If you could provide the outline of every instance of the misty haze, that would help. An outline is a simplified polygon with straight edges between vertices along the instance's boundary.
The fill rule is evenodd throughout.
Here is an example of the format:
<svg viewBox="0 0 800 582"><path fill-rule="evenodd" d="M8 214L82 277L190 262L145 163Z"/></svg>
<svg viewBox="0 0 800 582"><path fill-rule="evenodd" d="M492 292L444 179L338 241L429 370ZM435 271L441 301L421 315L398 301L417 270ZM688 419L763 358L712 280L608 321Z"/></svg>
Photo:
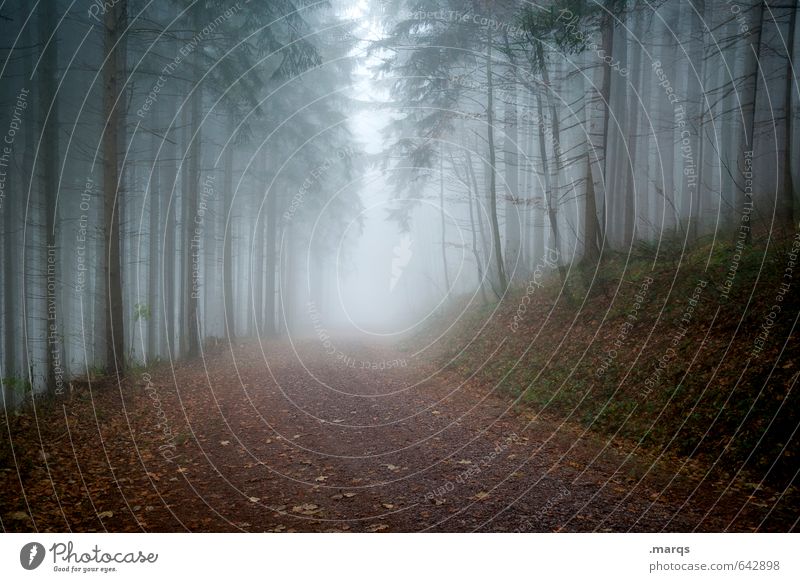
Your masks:
<svg viewBox="0 0 800 582"><path fill-rule="evenodd" d="M459 0L158 0L10 0L0 3L0 393L0 527L6 532L714 532L796 532L800 518L798 482L800 259L800 86L793 59L798 53L797 1L725 0Z"/></svg>

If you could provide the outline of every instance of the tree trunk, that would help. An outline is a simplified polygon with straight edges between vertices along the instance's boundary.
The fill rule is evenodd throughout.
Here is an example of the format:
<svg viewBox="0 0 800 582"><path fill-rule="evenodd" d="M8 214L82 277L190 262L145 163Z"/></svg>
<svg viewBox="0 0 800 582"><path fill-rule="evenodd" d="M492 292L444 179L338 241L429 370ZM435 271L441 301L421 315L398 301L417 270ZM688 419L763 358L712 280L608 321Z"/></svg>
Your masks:
<svg viewBox="0 0 800 582"><path fill-rule="evenodd" d="M596 216L597 212L596 207L594 183L592 172L591 156L587 151L586 160L586 183L585 210L584 249L582 261L585 266L593 266L597 264L600 254ZM595 216L595 220L591 219Z"/></svg>
<svg viewBox="0 0 800 582"><path fill-rule="evenodd" d="M446 221L444 201L444 174L443 161L444 155L443 146L442 144L439 156L440 165L439 169L440 177L440 189L439 196L441 225L440 223L442 242L442 251L443 271L445 282L445 295L449 294L450 290L450 284L448 272L446 245Z"/></svg>
<svg viewBox="0 0 800 582"><path fill-rule="evenodd" d="M637 194L643 189L647 182L646 177L643 184L637 177L638 172L637 161L639 154L639 125L640 111L644 105L635 94L628 95L626 127L628 152L630 164L626 166L626 176L623 233L623 248L627 249L632 246L637 236L638 214ZM642 89L643 69L642 50L633 50L630 64L631 86L638 91ZM638 38L642 33L642 15L638 12L633 23L634 36Z"/></svg>
<svg viewBox="0 0 800 582"><path fill-rule="evenodd" d="M559 185L561 166L560 121L557 109L552 97L548 94L547 98L551 119L553 158L553 163L548 165L547 148L544 124L544 111L540 92L537 90L537 110L539 121L539 142L545 178L545 186L547 191L545 204L547 216L550 223L554 249L559 254L558 265L559 273L566 293L568 293L566 284L567 280L566 267L560 259L562 245L558 223ZM547 88L551 86L547 65L544 55L544 48L542 43L537 43L537 56L543 83Z"/></svg>
<svg viewBox="0 0 800 582"><path fill-rule="evenodd" d="M253 287L253 301L251 307L253 311L253 318L257 332L260 333L263 329L264 322L265 290L264 273L266 258L266 251L265 251L267 227L265 213L257 213L254 231L253 234L254 238L252 243L253 255L252 266L253 264L251 284Z"/></svg>
<svg viewBox="0 0 800 582"><path fill-rule="evenodd" d="M692 187L690 175L684 183L685 192L689 194L690 204L688 222L689 239L696 242L702 232L701 217L701 199L703 195L704 161L705 150L704 143L704 127L706 108L704 89L708 69L705 46L705 17L707 16L705 0L690 0L693 8L691 15L692 24L690 53L689 58L690 62L700 63L700 71L696 75L690 74L689 88L687 98L687 120L691 121L695 116L697 131L692 140L692 155L696 158L694 187ZM692 115L689 107L696 108L696 116Z"/></svg>
<svg viewBox="0 0 800 582"><path fill-rule="evenodd" d="M466 187L471 234L471 248L476 265L479 288L482 296L483 303L487 303L487 298L484 283L483 265L480 256L477 243L477 228L472 201L472 188L469 181L468 170L464 167L464 177L458 175L457 164L456 159L450 151L450 158L453 171L457 177Z"/></svg>
<svg viewBox="0 0 800 582"><path fill-rule="evenodd" d="M121 79L124 73L125 53L117 43L124 28L127 16L126 9L127 0L121 0L105 12L104 21L104 46L107 57L103 68L104 90L104 110L105 124L103 140L104 231L107 251L105 269L106 278L105 300L106 322L106 368L111 373L123 374L125 368L124 345L124 328L120 248L120 197L122 193L118 155L120 131L124 121L124 110L122 106Z"/></svg>
<svg viewBox="0 0 800 582"><path fill-rule="evenodd" d="M752 182L748 185L748 181L744 176L745 169L756 157L754 153L756 108L759 82L759 57L763 24L763 12L764 4L763 0L759 0L752 6L751 25L746 35L749 41L745 47L745 55L744 74L745 82L742 90L743 102L741 107L744 133L740 149L738 163L738 174L736 178L736 209L740 211L746 205L752 205ZM751 236L751 230L747 230L746 240L749 244Z"/></svg>
<svg viewBox="0 0 800 582"><path fill-rule="evenodd" d="M234 194L233 189L233 175L234 169L233 142L231 141L227 146L224 157L224 165L223 188L225 200L224 208L225 224L223 231L223 281L224 323L226 338L231 339L236 338L236 330L234 312L233 279L233 271L234 267L232 255L233 223L232 219ZM235 129L233 110L228 113L228 132L232 133Z"/></svg>
<svg viewBox="0 0 800 582"><path fill-rule="evenodd" d="M58 314L60 310L59 289L61 282L58 277L57 236L56 230L58 221L58 99L57 94L58 42L56 4L49 1L43 5L43 13L39 20L39 40L43 50L49 38L49 42L41 57L39 83L39 115L42 123L40 142L41 157L40 192L43 198L42 206L45 214L45 252L46 278L44 300L44 323L46 343L46 383L48 391L52 392L56 386L57 367L63 359Z"/></svg>
<svg viewBox="0 0 800 582"><path fill-rule="evenodd" d="M267 223L266 242L266 258L265 309L265 322L264 320L265 331L268 335L273 336L277 334L276 321L276 251L277 227L278 223L276 194L271 188L267 195L267 200L266 219Z"/></svg>
<svg viewBox="0 0 800 582"><path fill-rule="evenodd" d="M496 149L494 137L494 95L492 65L492 35L491 28L487 26L487 35L488 36L486 62L487 90L487 136L489 152L489 188L491 229L493 242L498 284L501 296L507 290L507 283L504 266L497 211L496 174Z"/></svg>
<svg viewBox="0 0 800 582"><path fill-rule="evenodd" d="M508 278L512 279L517 266L521 264L521 230L519 204L519 177L518 136L517 121L518 117L517 102L517 79L515 63L512 59L508 69L509 77L507 81L509 87L504 116L504 138L503 155L505 178L505 194L504 199L506 248L505 246L506 273L511 273ZM505 41L508 53L512 54L508 44L508 38L505 34Z"/></svg>
<svg viewBox="0 0 800 582"><path fill-rule="evenodd" d="M600 95L604 109L602 132L602 174L607 177L609 173L608 160L608 153L609 131L611 108L610 104L612 81L612 67L611 63L614 53L614 27L615 19L611 9L617 0L607 0L603 16L601 39L602 49L607 58L604 60L602 85ZM605 190L605 180L600 180L598 184L602 187L602 210L604 215L606 214L607 204L606 198L608 194ZM601 223L597 223L598 236L602 241L605 237L604 228L605 220ZM597 221L597 215L593 220Z"/></svg>
<svg viewBox="0 0 800 582"><path fill-rule="evenodd" d="M201 181L200 176L202 104L202 88L197 84L191 97L191 111L189 137L188 179L184 185L183 194L187 197L185 207L187 212L184 221L186 276L184 280L186 308L186 354L190 359L199 355L199 333L198 301L202 286L200 268L201 243L203 225L197 221L202 220L198 213L198 189Z"/></svg>
<svg viewBox="0 0 800 582"><path fill-rule="evenodd" d="M165 194L161 191L160 176L160 163L156 158L150 171L149 198L148 266L148 284L147 303L149 310L149 315L147 323L147 348L146 361L150 363L156 360L159 354L158 335L159 310L157 302L160 270L159 265L160 261L158 239L160 227L160 214L159 210L160 198ZM151 138L151 148L153 153L160 151L158 134L154 131Z"/></svg>
<svg viewBox="0 0 800 582"><path fill-rule="evenodd" d="M554 196L552 180L553 180L553 174L548 159L544 122L544 110L541 95L538 91L536 97L539 126L538 130L539 138L539 147L545 186L545 199L543 203L543 208L550 225L551 231L553 250L560 254L562 249L558 224L556 201L553 200ZM558 267L563 286L566 291L567 274L565 267L559 257L558 263Z"/></svg>
<svg viewBox="0 0 800 582"><path fill-rule="evenodd" d="M778 207L776 212L778 221L791 232L794 224L794 214L795 194L794 181L792 173L793 157L793 109L792 105L793 97L793 86L796 80L793 67L794 59L792 58L795 44L796 24L797 13L800 8L795 0L790 9L787 39L787 60L784 103L785 119L785 131L782 188Z"/></svg>

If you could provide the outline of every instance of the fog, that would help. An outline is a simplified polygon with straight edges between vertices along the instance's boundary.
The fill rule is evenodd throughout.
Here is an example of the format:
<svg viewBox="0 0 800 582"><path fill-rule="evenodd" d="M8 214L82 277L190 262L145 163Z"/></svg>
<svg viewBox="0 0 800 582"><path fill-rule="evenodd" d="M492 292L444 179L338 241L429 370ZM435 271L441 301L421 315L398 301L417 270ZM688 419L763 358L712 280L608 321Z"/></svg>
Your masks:
<svg viewBox="0 0 800 582"><path fill-rule="evenodd" d="M335 2L157 3L129 0L77 2L55 0L31 6L23 1L2 4L2 187L3 293L2 378L25 380L37 391L60 390L71 377L196 356L205 346L243 338L318 340L323 336L390 342L457 319L465 310L503 305L509 294L560 276L567 295L569 275L579 268L589 285L603 274L603 260L646 246L663 257L713 237L748 242L753 231L792 227L797 216L797 81L790 57L797 46L796 5L746 1L626 2Z"/></svg>

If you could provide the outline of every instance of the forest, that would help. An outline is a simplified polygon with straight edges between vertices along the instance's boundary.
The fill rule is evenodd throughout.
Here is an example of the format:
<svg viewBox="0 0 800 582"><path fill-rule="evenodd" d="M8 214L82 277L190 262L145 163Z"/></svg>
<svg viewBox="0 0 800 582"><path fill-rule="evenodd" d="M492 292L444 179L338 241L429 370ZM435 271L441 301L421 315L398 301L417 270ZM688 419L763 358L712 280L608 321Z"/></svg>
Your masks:
<svg viewBox="0 0 800 582"><path fill-rule="evenodd" d="M0 523L3 531L797 531L800 523L797 320L800 313L800 96L796 0L41 0L0 2L0 257L0 430Z"/></svg>

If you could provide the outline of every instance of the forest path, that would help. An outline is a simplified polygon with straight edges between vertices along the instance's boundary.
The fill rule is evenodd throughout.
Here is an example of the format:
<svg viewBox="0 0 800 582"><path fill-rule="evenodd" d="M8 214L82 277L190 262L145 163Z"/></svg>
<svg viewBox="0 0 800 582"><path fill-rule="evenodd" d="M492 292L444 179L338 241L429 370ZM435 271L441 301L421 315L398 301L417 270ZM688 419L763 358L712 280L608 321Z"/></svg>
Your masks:
<svg viewBox="0 0 800 582"><path fill-rule="evenodd" d="M725 529L746 501L732 488L720 499L715 484L703 484L692 497L700 473L689 465L678 474L678 460L663 460L655 464L623 443L609 446L596 435L512 407L509 398L492 393L492 387L465 384L426 365L403 361L408 355L387 347L349 342L334 348L352 361L326 354L318 343L260 345L254 342L206 354L202 361L183 362L129 379L121 390L105 388L54 407L48 421L43 410L38 412L45 453L22 472L21 482L9 468L1 476L7 495L1 507L6 530L25 525L19 513L31 511L34 523L26 529L72 529L76 531L512 531L680 531ZM749 502L731 528L746 531L758 525L765 511ZM23 504L22 485L30 506L8 507L13 498Z"/></svg>

